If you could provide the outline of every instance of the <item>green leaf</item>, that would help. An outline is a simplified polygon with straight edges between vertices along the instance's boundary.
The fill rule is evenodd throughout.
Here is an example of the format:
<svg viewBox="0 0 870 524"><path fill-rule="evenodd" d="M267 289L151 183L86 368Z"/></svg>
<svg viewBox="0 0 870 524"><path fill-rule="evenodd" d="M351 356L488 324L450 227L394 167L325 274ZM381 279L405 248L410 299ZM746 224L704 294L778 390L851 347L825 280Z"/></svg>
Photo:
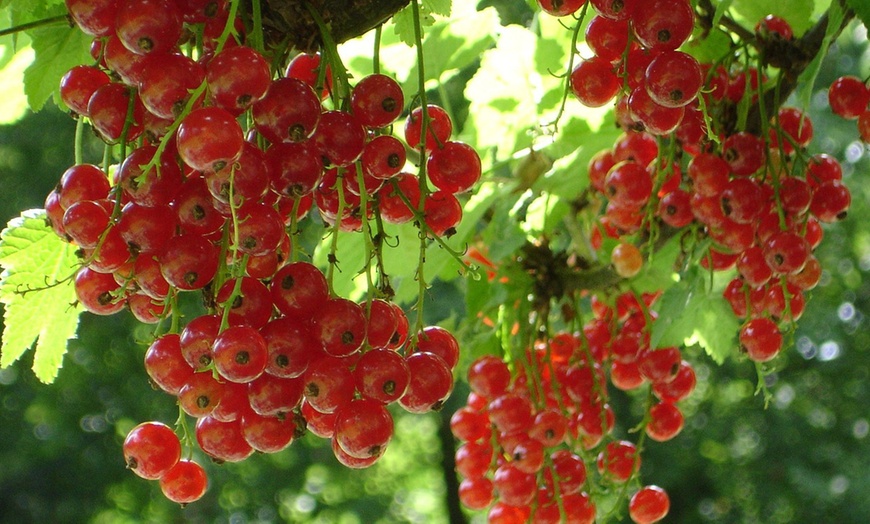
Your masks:
<svg viewBox="0 0 870 524"><path fill-rule="evenodd" d="M38 379L45 383L53 382L67 348L67 340L75 336L80 310L74 304L76 297L71 277L79 265L75 246L63 241L47 226L44 210L29 210L11 221L0 234L0 266L4 267L0 279L0 300L5 306L4 327L0 352L0 368L7 367L17 360L36 342L33 369Z"/></svg>
<svg viewBox="0 0 870 524"><path fill-rule="evenodd" d="M425 9L434 14L447 17L451 15L451 0L422 0L422 5Z"/></svg>
<svg viewBox="0 0 870 524"><path fill-rule="evenodd" d="M796 36L802 35L812 24L812 15L814 11L814 0L733 0L733 11L737 12L751 31L757 23L770 13L786 20L791 26Z"/></svg>
<svg viewBox="0 0 870 524"><path fill-rule="evenodd" d="M726 300L722 296L720 289L709 286L709 274L696 267L686 273L682 281L664 292L658 303L657 311L659 315L653 326L650 339L650 347L659 347L689 345L696 344L702 347L714 361L721 365L728 355L732 355L736 347L736 334L739 329L739 323Z"/></svg>
<svg viewBox="0 0 870 524"><path fill-rule="evenodd" d="M827 54L829 48L835 39L836 33L843 20L845 13L838 1L832 1L828 14L829 18L825 35L818 53L806 68L801 74L798 81L798 87L796 95L803 108L809 108L813 94L813 88L817 77L821 69L823 59Z"/></svg>
<svg viewBox="0 0 870 524"><path fill-rule="evenodd" d="M33 31L31 35L35 57L33 63L24 71L24 87L30 107L35 111L40 110L48 99L55 95L58 90L60 79L73 66L94 61L89 54L89 48L92 38L75 27L61 26L55 26Z"/></svg>
<svg viewBox="0 0 870 524"><path fill-rule="evenodd" d="M870 3L865 0L846 0L846 5L852 10L865 26L870 27Z"/></svg>
<svg viewBox="0 0 870 524"><path fill-rule="evenodd" d="M413 46L416 40L415 36L414 21L414 11L410 4L392 16L392 20L395 34L399 37L400 40L409 46ZM420 6L420 22L422 28L429 27L435 23L435 20L425 7L426 6Z"/></svg>

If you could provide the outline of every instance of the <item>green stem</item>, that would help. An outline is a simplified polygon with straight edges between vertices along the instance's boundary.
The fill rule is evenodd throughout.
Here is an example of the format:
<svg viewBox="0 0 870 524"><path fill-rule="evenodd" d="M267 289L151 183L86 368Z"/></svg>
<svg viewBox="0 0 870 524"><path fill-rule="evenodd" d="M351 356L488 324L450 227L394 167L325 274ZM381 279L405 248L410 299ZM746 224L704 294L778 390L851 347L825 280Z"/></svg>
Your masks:
<svg viewBox="0 0 870 524"><path fill-rule="evenodd" d="M83 163L83 140L84 118L80 117L76 121L75 135L74 140L74 159L75 165L79 165Z"/></svg>
<svg viewBox="0 0 870 524"><path fill-rule="evenodd" d="M373 62L373 74L380 74L380 51L382 32L382 25L378 25L375 30L374 37Z"/></svg>
<svg viewBox="0 0 870 524"><path fill-rule="evenodd" d="M424 267L427 244L426 239L427 235L423 231L425 224L423 209L429 193L429 189L426 180L426 149L425 145L427 141L429 120L427 95L425 88L425 76L422 27L420 19L421 15L418 0L411 0L418 70L418 94L421 104L421 144L415 145L419 150L420 155L419 172L420 201L414 214L421 231L419 235L420 241L420 248L418 260L417 278L419 285L418 297L416 307L416 327L415 334L421 331L423 327L423 313L424 299L427 288ZM415 206L409 206L412 210Z"/></svg>
<svg viewBox="0 0 870 524"><path fill-rule="evenodd" d="M575 52L580 31L583 26L583 22L585 18L588 6L588 1L583 6L573 31L571 45L569 51L569 60L567 70L565 74L565 85L562 98L559 109L556 116L549 126L552 127L554 132L558 130L558 123L564 113L568 96L571 91L571 74L574 68Z"/></svg>
<svg viewBox="0 0 870 524"><path fill-rule="evenodd" d="M1 30L0 31L0 37L41 27L52 25L59 25L62 21L69 25L73 24L68 14L64 14L27 23Z"/></svg>
<svg viewBox="0 0 870 524"><path fill-rule="evenodd" d="M332 237L330 245L330 251L328 255L328 265L326 277L331 298L335 294L333 284L334 272L338 262L336 254L338 247L338 238L341 226L341 222L346 206L346 200L344 195L343 172L339 170L339 174L336 177L335 187L334 188L338 195L339 203L333 225L330 233Z"/></svg>
<svg viewBox="0 0 870 524"><path fill-rule="evenodd" d="M251 36L251 43L253 48L262 54L265 50L264 37L263 33L262 12L260 0L252 0L251 4L252 6L252 16L253 30Z"/></svg>
<svg viewBox="0 0 870 524"><path fill-rule="evenodd" d="M333 87L333 97L336 109L340 109L340 102L344 101L348 98L350 91L349 77L347 71L342 62L337 49L337 45L330 32L329 28L325 23L320 13L310 2L306 1L305 5L312 17L319 30L323 46L324 57L331 68L334 82Z"/></svg>

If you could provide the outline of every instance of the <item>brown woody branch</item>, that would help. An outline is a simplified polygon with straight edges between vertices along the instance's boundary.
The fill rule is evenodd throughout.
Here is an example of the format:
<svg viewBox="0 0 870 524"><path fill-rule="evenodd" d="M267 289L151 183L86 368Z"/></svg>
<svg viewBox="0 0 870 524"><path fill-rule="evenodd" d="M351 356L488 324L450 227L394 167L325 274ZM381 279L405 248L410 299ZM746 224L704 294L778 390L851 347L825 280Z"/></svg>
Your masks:
<svg viewBox="0 0 870 524"><path fill-rule="evenodd" d="M264 34L268 46L283 49L295 48L301 51L313 51L321 47L319 28L312 17L306 4L310 4L320 13L336 43L340 43L362 35L386 21L405 6L409 4L410 0L262 0L262 11Z"/></svg>

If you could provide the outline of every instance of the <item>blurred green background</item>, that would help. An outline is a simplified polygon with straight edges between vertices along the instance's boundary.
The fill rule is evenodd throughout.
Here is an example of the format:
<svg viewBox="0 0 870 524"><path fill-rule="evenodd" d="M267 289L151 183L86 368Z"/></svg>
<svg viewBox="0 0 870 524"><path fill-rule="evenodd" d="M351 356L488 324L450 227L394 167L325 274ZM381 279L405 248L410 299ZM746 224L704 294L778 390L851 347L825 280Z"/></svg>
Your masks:
<svg viewBox="0 0 870 524"><path fill-rule="evenodd" d="M179 415L173 399L151 389L141 363L149 331L125 312L108 319L84 314L77 339L72 341L57 381L51 386L40 384L29 370L30 356L0 372L0 523L214 522L219 523L297 522L339 523L444 522L480 521L481 517L456 512L455 481L450 459L455 445L446 426L452 411L463 405L467 387L461 382L442 413L423 416L398 415L396 437L382 461L368 471L351 471L337 464L327 444L310 435L279 454L255 456L241 464L206 465L212 485L204 499L183 509L163 499L156 482L144 481L125 470L120 448L125 433L138 422L157 419L171 424ZM649 443L644 455L642 477L668 489L672 504L667 523L823 523L866 524L870 518L870 336L866 317L870 307L870 162L865 145L858 141L854 123L831 116L824 91L813 98L814 152L828 152L841 159L854 200L848 220L829 227L817 253L825 269L822 284L813 291L793 344L767 382L774 397L768 408L755 392L756 368L730 360L721 368L702 355L690 354L699 378L698 389L684 405L688 424L679 436L666 444ZM41 207L44 198L73 160L74 120L51 107L10 126L0 126L0 220L4 223L26 208ZM866 31L851 27L825 62L818 85L825 85L844 72L869 72ZM439 322L456 303L457 282L434 292L430 322ZM616 401L630 406L632 397L616 394ZM98 143L91 156L100 156Z"/></svg>

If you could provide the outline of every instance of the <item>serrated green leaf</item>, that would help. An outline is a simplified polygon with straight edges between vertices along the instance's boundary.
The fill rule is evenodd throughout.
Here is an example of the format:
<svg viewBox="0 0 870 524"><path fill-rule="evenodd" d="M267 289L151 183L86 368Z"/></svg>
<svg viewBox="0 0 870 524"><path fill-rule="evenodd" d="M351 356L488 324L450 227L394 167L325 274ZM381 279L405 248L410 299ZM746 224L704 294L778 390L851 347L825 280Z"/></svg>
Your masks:
<svg viewBox="0 0 870 524"><path fill-rule="evenodd" d="M88 51L92 38L76 28L65 26L56 26L33 31L31 35L33 48L35 53L34 62L24 71L24 87L30 107L35 111L40 110L48 99L58 92L60 79L73 66L93 61Z"/></svg>
<svg viewBox="0 0 870 524"><path fill-rule="evenodd" d="M870 3L865 0L846 0L846 4L855 14L858 18L865 26L870 27Z"/></svg>
<svg viewBox="0 0 870 524"><path fill-rule="evenodd" d="M451 0L422 0L422 4L425 9L434 14L447 17L451 15Z"/></svg>
<svg viewBox="0 0 870 524"><path fill-rule="evenodd" d="M727 357L734 354L737 347L736 337L741 324L733 313L730 306L720 293L708 293L692 305L699 309L697 325L691 336L683 341L687 345L698 343L717 364L723 364Z"/></svg>
<svg viewBox="0 0 870 524"><path fill-rule="evenodd" d="M633 290L638 293L654 292L667 290L674 282L673 276L675 272L674 268L677 258L681 252L681 244L679 235L675 235L660 248L656 250L652 258L646 261L641 270L630 282Z"/></svg>
<svg viewBox="0 0 870 524"><path fill-rule="evenodd" d="M698 344L716 362L721 365L726 358L734 352L736 336L739 326L739 322L731 310L730 306L723 297L719 288L710 286L709 274L696 267L684 274L682 281L666 290L660 298L656 309L659 315L653 326L650 338L650 347L661 347Z"/></svg>
<svg viewBox="0 0 870 524"><path fill-rule="evenodd" d="M415 36L414 21L414 12L410 4L397 13L393 15L392 19L394 31L401 41L409 46L413 46L416 40ZM420 18L421 28L430 27L435 23L435 19L425 10L421 7L420 12Z"/></svg>
<svg viewBox="0 0 870 524"><path fill-rule="evenodd" d="M0 352L0 368L7 367L17 360L36 342L33 369L38 379L46 383L52 382L56 376L67 348L67 340L75 336L80 310L74 304L76 297L71 277L79 264L75 247L59 238L46 224L44 210L29 210L10 222L0 234L0 265L3 269L0 279L0 300L5 306L4 327Z"/></svg>

